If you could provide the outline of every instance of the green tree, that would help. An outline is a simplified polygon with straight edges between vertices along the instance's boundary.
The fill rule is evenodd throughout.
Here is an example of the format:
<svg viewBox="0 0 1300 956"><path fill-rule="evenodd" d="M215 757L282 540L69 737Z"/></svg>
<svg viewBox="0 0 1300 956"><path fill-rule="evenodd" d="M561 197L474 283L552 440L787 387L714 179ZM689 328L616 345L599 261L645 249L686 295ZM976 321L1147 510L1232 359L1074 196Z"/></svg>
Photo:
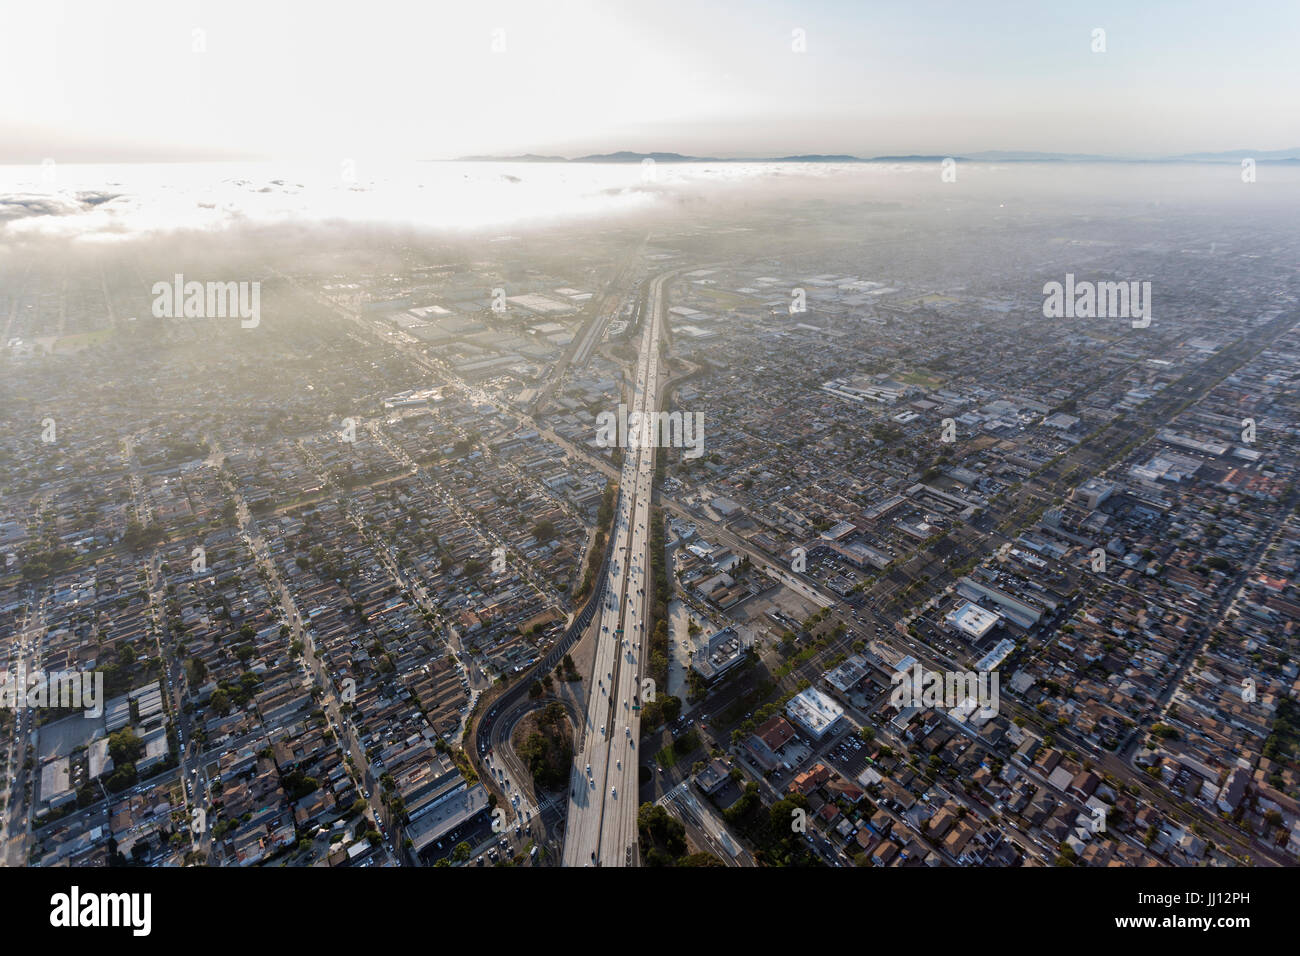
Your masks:
<svg viewBox="0 0 1300 956"><path fill-rule="evenodd" d="M128 727L109 736L108 748L115 765L131 763L140 758L144 752L144 743L129 726Z"/></svg>
<svg viewBox="0 0 1300 956"><path fill-rule="evenodd" d="M217 689L212 694L210 698L209 705L213 711L219 715L224 716L230 712L231 706L229 694L224 689Z"/></svg>

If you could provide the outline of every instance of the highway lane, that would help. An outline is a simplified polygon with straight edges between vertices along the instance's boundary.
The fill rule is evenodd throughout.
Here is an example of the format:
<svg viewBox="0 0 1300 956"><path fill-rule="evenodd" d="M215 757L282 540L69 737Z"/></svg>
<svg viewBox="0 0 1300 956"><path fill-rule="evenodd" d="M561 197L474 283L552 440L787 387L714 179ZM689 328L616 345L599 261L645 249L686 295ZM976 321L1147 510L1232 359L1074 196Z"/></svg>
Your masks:
<svg viewBox="0 0 1300 956"><path fill-rule="evenodd" d="M27 807L28 791L31 784L25 762L35 721L26 706L15 706L13 710L13 733L6 752L7 799L5 804L4 829L10 833L3 852L4 864L11 866L26 865L31 822ZM16 645L12 650L11 679L17 681L17 675L40 665L40 644L45 635L47 597L41 596L35 607L29 604L22 624L15 629ZM26 693L20 688L15 693Z"/></svg>
<svg viewBox="0 0 1300 956"><path fill-rule="evenodd" d="M639 715L642 648L646 646L647 574L649 559L650 505L654 474L654 442L629 441L625 451L611 553L610 580L602 603L587 718L575 755L564 854L565 866L621 866L636 863L636 833ZM652 280L630 411L640 413L658 409L659 342L663 327L663 285L673 273L666 273Z"/></svg>
<svg viewBox="0 0 1300 956"><path fill-rule="evenodd" d="M487 783L507 796L507 812L512 824L516 822L525 825L538 818L551 801L544 795L535 790L530 771L515 751L511 741L518 723L528 714L556 702L557 698L537 698L527 697L502 711L492 725L488 743L491 749L480 761L487 771ZM577 716L570 712L570 718Z"/></svg>
<svg viewBox="0 0 1300 956"><path fill-rule="evenodd" d="M632 865L637 862L638 754L640 712L631 708L641 702L642 647L648 647L648 603L654 588L647 579L650 560L651 503L654 475L655 439L653 435L632 450L636 457L634 498L631 503L629 555L622 641L614 641L619 664L611 704L614 714L608 745L611 752L606 762L610 788L603 821L598 861L605 866ZM659 406L659 342L663 333L664 302L663 287L669 276L660 276L652 283L647 304L648 324L639 360L638 391L635 407L644 412L655 412Z"/></svg>
<svg viewBox="0 0 1300 956"><path fill-rule="evenodd" d="M566 831L564 862L571 867L599 863L606 798L617 801L617 782L609 783L611 694L615 692L613 679L628 593L631 537L630 532L636 484L634 475L640 456L630 451L626 456L623 486L619 496L610 569L611 579L602 602L586 719L575 755L570 788L570 806Z"/></svg>
<svg viewBox="0 0 1300 956"><path fill-rule="evenodd" d="M631 711L632 704L640 702L640 647L649 640L646 631L646 568L649 557L647 534L653 466L646 467L652 456L642 450L638 455L635 496L632 508L626 594L622 636L612 642L618 662L611 698L611 728L606 742L610 752L605 759L611 805L607 805L601 830L601 845L598 859L605 865L632 864L635 853L635 815L638 771L636 747L639 734L639 711Z"/></svg>
<svg viewBox="0 0 1300 956"><path fill-rule="evenodd" d="M612 814L607 806L600 857L601 865L634 865L638 856L636 821L638 812L640 711L631 708L641 702L643 648L649 647L648 612L654 585L649 581L651 514L656 444L653 437L636 448L638 456L628 572L628 605L623 641L619 647L620 665L618 674L616 715L624 733L614 733L609 744L614 755L611 789L615 788L626 797L616 802ZM651 284L647 305L649 330L642 354L639 405L643 411L654 412L660 407L660 342L664 329L666 306L663 289L669 276L660 276Z"/></svg>

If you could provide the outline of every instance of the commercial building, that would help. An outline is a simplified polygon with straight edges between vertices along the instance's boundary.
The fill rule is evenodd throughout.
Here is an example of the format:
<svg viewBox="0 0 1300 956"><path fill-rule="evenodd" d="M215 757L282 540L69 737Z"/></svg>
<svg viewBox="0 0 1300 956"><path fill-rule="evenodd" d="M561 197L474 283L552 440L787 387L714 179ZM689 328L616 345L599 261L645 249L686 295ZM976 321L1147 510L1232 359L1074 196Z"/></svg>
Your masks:
<svg viewBox="0 0 1300 956"><path fill-rule="evenodd" d="M716 681L742 661L746 648L738 632L733 627L727 627L709 636L702 647L694 653L692 667L708 684Z"/></svg>
<svg viewBox="0 0 1300 956"><path fill-rule="evenodd" d="M965 602L945 616L945 622L948 627L957 631L972 640L977 641L983 639L997 626L1001 619L999 615L971 602Z"/></svg>
<svg viewBox="0 0 1300 956"><path fill-rule="evenodd" d="M870 665L866 658L859 654L855 654L844 661L839 665L823 674L823 679L832 687L841 693L849 693L870 673Z"/></svg>
<svg viewBox="0 0 1300 956"><path fill-rule="evenodd" d="M794 729L784 717L778 714L770 718L748 737L744 745L747 751L757 764L765 770L771 770L781 762L779 752L795 735Z"/></svg>
<svg viewBox="0 0 1300 956"><path fill-rule="evenodd" d="M790 700L786 707L786 714L795 724L815 739L820 739L832 732L838 727L843 717L844 711L834 700L815 688L807 688Z"/></svg>
<svg viewBox="0 0 1300 956"><path fill-rule="evenodd" d="M721 758L715 758L700 771L695 777L695 782L705 794L712 795L723 789L730 780L730 766Z"/></svg>
<svg viewBox="0 0 1300 956"><path fill-rule="evenodd" d="M435 842L487 813L489 806L488 793L482 785L463 783L428 807L416 818L411 819L404 829L405 837L411 841L411 849L415 854L429 858L440 855L439 851L429 852Z"/></svg>
<svg viewBox="0 0 1300 956"><path fill-rule="evenodd" d="M870 566L883 570L892 563L892 557L859 541L846 544L840 541L830 541L827 545L830 550L844 558L856 567L863 568Z"/></svg>
<svg viewBox="0 0 1300 956"><path fill-rule="evenodd" d="M1076 490L1075 495L1090 509L1096 509L1112 495L1116 489L1114 483L1095 478L1091 478Z"/></svg>
<svg viewBox="0 0 1300 956"><path fill-rule="evenodd" d="M969 577L962 577L957 584L957 592L969 600L986 600L996 604L1005 616L1021 627L1028 628L1037 624L1044 614L1043 608L1032 603L1014 597L999 589L981 583Z"/></svg>

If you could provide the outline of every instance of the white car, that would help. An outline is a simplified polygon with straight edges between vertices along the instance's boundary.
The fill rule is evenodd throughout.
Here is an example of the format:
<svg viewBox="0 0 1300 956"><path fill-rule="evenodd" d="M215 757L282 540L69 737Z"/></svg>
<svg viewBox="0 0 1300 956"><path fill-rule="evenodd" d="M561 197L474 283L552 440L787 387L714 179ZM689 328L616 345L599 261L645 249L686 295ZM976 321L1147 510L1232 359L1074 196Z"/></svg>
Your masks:
<svg viewBox="0 0 1300 956"><path fill-rule="evenodd" d="M611 796L615 798L617 797L617 794L616 787L611 787Z"/></svg>

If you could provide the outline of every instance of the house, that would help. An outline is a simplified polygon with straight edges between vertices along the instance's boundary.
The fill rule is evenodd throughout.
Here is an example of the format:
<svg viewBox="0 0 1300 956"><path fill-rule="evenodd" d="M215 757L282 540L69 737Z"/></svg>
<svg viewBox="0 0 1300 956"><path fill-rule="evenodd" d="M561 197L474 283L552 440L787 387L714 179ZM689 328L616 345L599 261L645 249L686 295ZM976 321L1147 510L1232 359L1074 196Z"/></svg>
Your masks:
<svg viewBox="0 0 1300 956"><path fill-rule="evenodd" d="M892 860L896 857L899 851L898 845L889 840L884 840L877 848L871 857L872 862L877 866L888 866Z"/></svg>
<svg viewBox="0 0 1300 956"><path fill-rule="evenodd" d="M863 852L869 852L878 839L869 829L864 828L858 830L854 838L857 844Z"/></svg>
<svg viewBox="0 0 1300 956"><path fill-rule="evenodd" d="M928 822L927 833L934 838L941 838L945 836L957 820L956 808L949 803L940 809Z"/></svg>
<svg viewBox="0 0 1300 956"><path fill-rule="evenodd" d="M1241 768L1236 768L1230 774L1218 794L1216 802L1219 809L1227 814L1235 813L1246 791L1250 778L1249 771Z"/></svg>
<svg viewBox="0 0 1300 956"><path fill-rule="evenodd" d="M829 781L832 772L823 764L819 763L812 768L797 775L789 785L789 791L807 795Z"/></svg>
<svg viewBox="0 0 1300 956"><path fill-rule="evenodd" d="M1086 801L1094 793L1101 782L1100 778L1094 773L1090 771L1083 771L1073 777L1069 786L1069 791L1080 799Z"/></svg>

